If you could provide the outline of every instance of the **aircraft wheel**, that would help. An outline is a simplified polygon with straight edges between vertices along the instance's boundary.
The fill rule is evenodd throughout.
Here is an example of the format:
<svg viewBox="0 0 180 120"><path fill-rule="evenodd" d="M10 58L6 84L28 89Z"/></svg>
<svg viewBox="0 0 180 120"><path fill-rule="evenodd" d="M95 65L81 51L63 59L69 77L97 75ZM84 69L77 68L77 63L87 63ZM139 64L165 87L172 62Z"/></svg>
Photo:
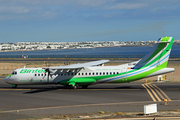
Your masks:
<svg viewBox="0 0 180 120"><path fill-rule="evenodd" d="M74 87L72 88L76 89L80 88L79 87L78 83L77 85L76 83Z"/></svg>
<svg viewBox="0 0 180 120"><path fill-rule="evenodd" d="M84 89L87 89L88 87L88 85L86 85L81 87Z"/></svg>
<svg viewBox="0 0 180 120"><path fill-rule="evenodd" d="M12 88L17 88L17 85L12 85Z"/></svg>

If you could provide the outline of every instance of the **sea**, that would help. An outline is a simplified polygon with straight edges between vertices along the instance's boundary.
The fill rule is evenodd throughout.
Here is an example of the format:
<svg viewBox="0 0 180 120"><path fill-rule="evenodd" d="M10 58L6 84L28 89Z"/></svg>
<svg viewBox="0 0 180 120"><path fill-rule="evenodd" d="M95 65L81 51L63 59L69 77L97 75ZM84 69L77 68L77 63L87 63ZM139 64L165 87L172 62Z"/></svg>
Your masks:
<svg viewBox="0 0 180 120"><path fill-rule="evenodd" d="M29 58L141 58L150 52L155 47L151 46L125 46L121 47L111 47L93 48L74 49L65 49L47 50L29 51L22 51L4 52L0 52L0 58L22 58L22 55ZM170 58L180 58L180 45L173 45L172 50L170 56Z"/></svg>

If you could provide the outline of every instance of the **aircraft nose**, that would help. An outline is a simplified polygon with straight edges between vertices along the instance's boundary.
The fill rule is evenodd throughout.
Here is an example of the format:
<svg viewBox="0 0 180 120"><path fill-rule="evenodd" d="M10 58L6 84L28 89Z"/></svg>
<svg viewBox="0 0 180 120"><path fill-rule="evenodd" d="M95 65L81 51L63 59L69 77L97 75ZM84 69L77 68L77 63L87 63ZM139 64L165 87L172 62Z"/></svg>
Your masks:
<svg viewBox="0 0 180 120"><path fill-rule="evenodd" d="M10 76L8 76L4 78L4 81L7 82L9 81Z"/></svg>
<svg viewBox="0 0 180 120"><path fill-rule="evenodd" d="M12 76L8 76L4 78L4 81L7 83L11 83L13 81Z"/></svg>

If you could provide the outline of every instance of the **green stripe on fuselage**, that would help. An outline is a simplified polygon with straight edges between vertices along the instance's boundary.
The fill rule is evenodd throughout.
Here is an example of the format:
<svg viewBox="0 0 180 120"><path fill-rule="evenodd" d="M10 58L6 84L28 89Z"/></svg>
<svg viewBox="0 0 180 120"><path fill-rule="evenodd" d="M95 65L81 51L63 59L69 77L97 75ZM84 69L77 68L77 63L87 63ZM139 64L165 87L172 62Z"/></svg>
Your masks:
<svg viewBox="0 0 180 120"><path fill-rule="evenodd" d="M165 63L166 65L168 61L166 61L166 62L157 67L154 68L145 72L143 72L139 74L131 76L126 78L127 79L126 82L129 82L141 79L155 72L164 68L165 67L163 67ZM113 81L110 83L118 83L123 81L120 80L115 80L117 81Z"/></svg>

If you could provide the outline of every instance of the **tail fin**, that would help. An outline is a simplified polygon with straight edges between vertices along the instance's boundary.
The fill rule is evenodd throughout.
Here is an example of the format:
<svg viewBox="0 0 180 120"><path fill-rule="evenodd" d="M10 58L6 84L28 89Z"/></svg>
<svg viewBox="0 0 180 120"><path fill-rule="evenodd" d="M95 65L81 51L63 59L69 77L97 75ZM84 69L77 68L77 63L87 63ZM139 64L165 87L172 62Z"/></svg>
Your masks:
<svg viewBox="0 0 180 120"><path fill-rule="evenodd" d="M163 37L159 39L158 40L158 41L155 46L153 50L148 54L141 59L136 65L134 68L137 69L143 67L153 66L154 67L160 67L165 68L167 65L171 50L173 43L174 37Z"/></svg>

